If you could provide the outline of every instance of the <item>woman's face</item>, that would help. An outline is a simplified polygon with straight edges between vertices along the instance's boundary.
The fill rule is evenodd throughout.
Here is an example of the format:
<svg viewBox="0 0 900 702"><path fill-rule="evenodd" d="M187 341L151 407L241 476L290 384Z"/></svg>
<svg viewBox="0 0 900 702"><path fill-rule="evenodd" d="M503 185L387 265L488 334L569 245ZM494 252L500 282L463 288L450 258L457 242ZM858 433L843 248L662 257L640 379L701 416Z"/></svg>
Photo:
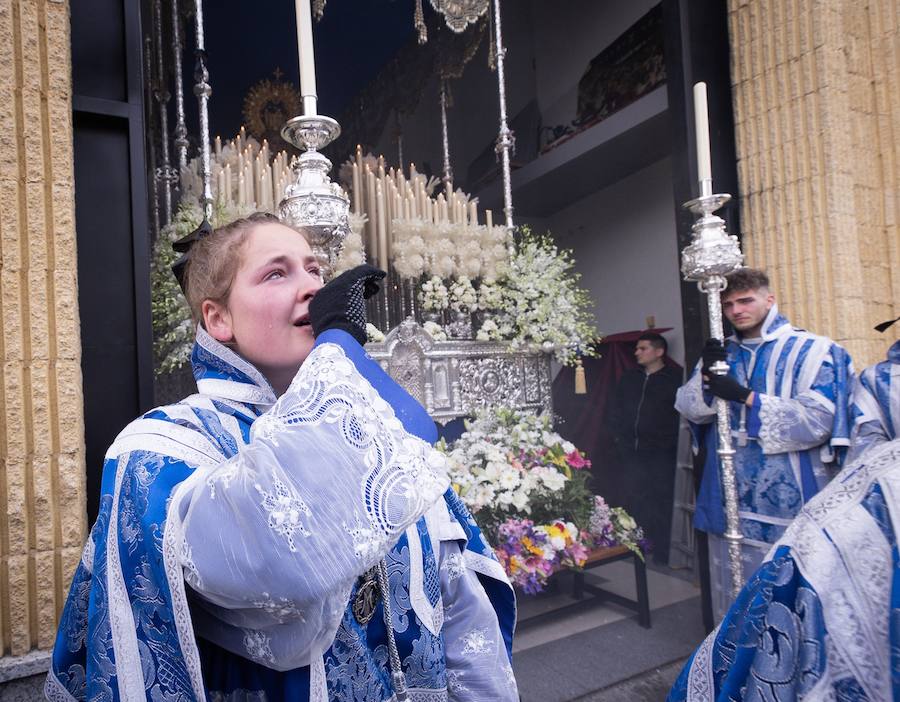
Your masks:
<svg viewBox="0 0 900 702"><path fill-rule="evenodd" d="M241 259L226 306L208 300L203 302L203 314L206 328L213 337L222 342L230 342L233 348L265 376L279 395L285 391L299 368L311 351L314 339L308 316L309 303L322 285L319 265L303 235L279 223L264 223L255 227L245 241L240 254Z"/></svg>

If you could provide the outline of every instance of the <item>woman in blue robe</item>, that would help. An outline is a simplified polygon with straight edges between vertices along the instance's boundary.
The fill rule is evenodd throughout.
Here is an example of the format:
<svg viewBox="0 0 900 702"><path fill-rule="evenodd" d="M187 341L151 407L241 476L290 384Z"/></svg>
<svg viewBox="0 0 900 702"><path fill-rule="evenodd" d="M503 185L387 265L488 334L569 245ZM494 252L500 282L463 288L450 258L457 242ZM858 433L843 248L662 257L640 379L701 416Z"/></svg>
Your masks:
<svg viewBox="0 0 900 702"><path fill-rule="evenodd" d="M154 409L128 425L106 453L99 513L74 576L61 620L45 691L50 700L354 700L518 700L510 659L516 602L504 573L468 511L448 486L444 457L432 447L436 428L423 409L365 353L364 298L376 291L381 273L367 266L352 270L322 288L318 265L304 236L269 215L258 214L223 227L193 243L184 275L186 295L199 324L191 361L199 392L176 404Z"/></svg>

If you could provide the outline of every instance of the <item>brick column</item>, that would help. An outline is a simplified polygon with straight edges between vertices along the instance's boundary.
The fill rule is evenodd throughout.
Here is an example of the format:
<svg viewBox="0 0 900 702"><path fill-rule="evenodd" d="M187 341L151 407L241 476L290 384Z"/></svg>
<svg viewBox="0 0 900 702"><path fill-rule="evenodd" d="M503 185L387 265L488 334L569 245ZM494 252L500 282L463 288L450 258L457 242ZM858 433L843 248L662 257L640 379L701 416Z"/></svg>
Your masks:
<svg viewBox="0 0 900 702"><path fill-rule="evenodd" d="M873 324L900 314L900 6L895 0L871 0L867 3L839 0L728 0L735 125L745 253L749 264L769 271L781 307L794 324L834 338L851 350L857 369L883 358L888 345L898 337L899 329L883 336L872 330Z"/></svg>
<svg viewBox="0 0 900 702"><path fill-rule="evenodd" d="M74 205L69 4L58 0L7 0L0 4L0 241L0 402L3 420L0 431L0 631L3 656L20 656L32 650L52 647L57 619L85 537L85 471Z"/></svg>

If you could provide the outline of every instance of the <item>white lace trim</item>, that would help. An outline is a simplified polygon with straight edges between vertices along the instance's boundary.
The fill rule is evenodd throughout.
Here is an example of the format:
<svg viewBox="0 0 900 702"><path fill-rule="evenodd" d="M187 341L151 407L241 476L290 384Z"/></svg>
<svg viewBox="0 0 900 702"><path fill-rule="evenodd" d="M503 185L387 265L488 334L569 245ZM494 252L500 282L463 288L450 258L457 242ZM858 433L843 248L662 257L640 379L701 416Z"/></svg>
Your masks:
<svg viewBox="0 0 900 702"><path fill-rule="evenodd" d="M109 615L112 643L115 657L116 673L120 698L127 701L146 700L145 688L133 614L121 567L118 545L119 504L121 487L125 470L129 461L129 454L124 454L118 461L106 543L107 565L107 590L109 601Z"/></svg>
<svg viewBox="0 0 900 702"><path fill-rule="evenodd" d="M328 702L328 696L327 681L324 660L323 656L321 652L313 652L310 667L310 694L309 698L310 702Z"/></svg>
<svg viewBox="0 0 900 702"><path fill-rule="evenodd" d="M688 676L687 695L687 702L708 702L714 698L714 687L711 660L713 645L719 633L718 625L713 632L705 638L694 657Z"/></svg>
<svg viewBox="0 0 900 702"><path fill-rule="evenodd" d="M210 353L220 358L252 380L255 385L250 385L233 381L221 381L227 384L221 387L219 392L206 393L240 401L249 401L255 404L273 404L277 397L266 379L257 368L230 349L213 338L203 327L198 324L196 335L196 342ZM201 383L206 383L215 379L205 379L198 382L198 389L205 393L200 387ZM251 398L260 398L259 402Z"/></svg>
<svg viewBox="0 0 900 702"><path fill-rule="evenodd" d="M75 702L76 698L65 688L55 675L51 667L47 675L43 691L46 699L52 702Z"/></svg>
<svg viewBox="0 0 900 702"><path fill-rule="evenodd" d="M185 565L182 560L184 555L189 555L189 548L183 536L180 517L177 513L177 507L180 501L174 497L193 482L191 478L199 474L195 472L180 484L173 493L173 497L169 503L163 541L163 554L164 566L172 601L174 622L186 668L188 672L196 699L203 700L205 694L199 655L185 587ZM196 584L200 585L200 578L195 567L191 570L193 563L189 560L188 572L196 578Z"/></svg>
<svg viewBox="0 0 900 702"><path fill-rule="evenodd" d="M409 580L409 591L411 607L421 622L434 636L438 636L443 622L443 610L438 600L438 607L433 607L425 591L423 551L417 526L414 524L407 528L406 533L409 550L410 569Z"/></svg>
<svg viewBox="0 0 900 702"><path fill-rule="evenodd" d="M198 428L194 429L178 425L168 421L156 419L138 419L127 426L119 435L107 451L106 458L116 458L131 451L142 450L173 457L195 466L220 463L223 458L221 453Z"/></svg>
<svg viewBox="0 0 900 702"><path fill-rule="evenodd" d="M422 688L408 688L410 702L445 702L449 699L447 688L434 689Z"/></svg>
<svg viewBox="0 0 900 702"><path fill-rule="evenodd" d="M93 537L93 534L89 534L82 551L81 562L87 571L92 574L95 554L95 545Z"/></svg>
<svg viewBox="0 0 900 702"><path fill-rule="evenodd" d="M498 580L509 585L509 581L505 571L500 563L491 558L475 553L467 549L463 551L463 555L464 561L467 567L476 572Z"/></svg>

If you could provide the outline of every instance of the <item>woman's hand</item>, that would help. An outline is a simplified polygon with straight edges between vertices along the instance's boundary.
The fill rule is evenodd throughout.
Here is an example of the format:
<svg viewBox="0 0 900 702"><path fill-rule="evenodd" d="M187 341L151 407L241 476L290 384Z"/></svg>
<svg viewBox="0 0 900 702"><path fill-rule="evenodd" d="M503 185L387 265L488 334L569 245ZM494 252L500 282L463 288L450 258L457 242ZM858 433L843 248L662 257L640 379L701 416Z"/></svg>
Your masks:
<svg viewBox="0 0 900 702"><path fill-rule="evenodd" d="M313 332L316 337L328 329L340 329L350 334L362 345L367 341L365 300L376 294L380 289L380 281L386 276L385 272L367 264L363 264L341 274L319 290L309 305L309 316Z"/></svg>

